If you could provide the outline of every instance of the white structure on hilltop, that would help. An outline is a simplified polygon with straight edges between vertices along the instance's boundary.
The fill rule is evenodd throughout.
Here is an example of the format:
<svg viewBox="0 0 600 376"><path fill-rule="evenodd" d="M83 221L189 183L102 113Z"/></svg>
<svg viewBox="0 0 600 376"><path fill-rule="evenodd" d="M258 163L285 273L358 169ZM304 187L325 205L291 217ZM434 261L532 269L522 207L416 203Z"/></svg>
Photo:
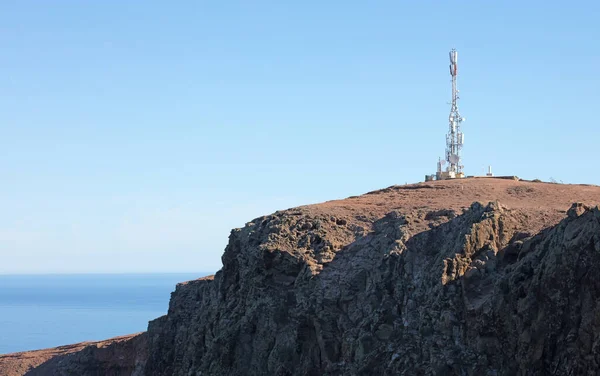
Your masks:
<svg viewBox="0 0 600 376"><path fill-rule="evenodd" d="M438 161L435 179L440 180L459 178L465 178L461 156L461 151L464 141L464 135L461 130L461 123L466 120L460 115L458 107L459 93L457 86L458 65L457 60L458 54L456 50L452 49L449 54L450 60L450 72L452 79L452 97L451 108L449 118L449 130L446 136L446 153L444 161L441 159ZM434 179L434 175L427 175L426 182Z"/></svg>
<svg viewBox="0 0 600 376"><path fill-rule="evenodd" d="M465 176L463 170L464 166L462 164L461 155L461 151L464 141L464 135L461 130L461 124L465 119L460 115L458 107L459 93L457 86L458 65L457 60L458 54L456 50L452 49L449 54L450 60L450 72L452 79L452 97L451 108L449 118L449 130L446 136L446 156L445 161L447 166L444 172L442 162L438 162L438 167L436 177L439 180L444 179L461 178Z"/></svg>

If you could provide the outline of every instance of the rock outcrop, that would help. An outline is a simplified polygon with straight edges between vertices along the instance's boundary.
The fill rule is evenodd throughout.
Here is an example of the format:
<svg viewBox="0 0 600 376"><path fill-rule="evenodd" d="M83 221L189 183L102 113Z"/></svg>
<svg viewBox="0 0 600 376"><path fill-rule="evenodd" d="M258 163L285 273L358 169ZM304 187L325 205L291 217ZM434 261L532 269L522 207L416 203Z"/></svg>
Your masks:
<svg viewBox="0 0 600 376"><path fill-rule="evenodd" d="M214 276L179 284L172 295L168 314L150 322L136 372L148 375L583 375L595 375L600 367L600 279L600 211L596 206L600 201L600 188L491 179L468 179L394 187L349 199L291 209L255 219L243 228L233 230L222 258L223 268Z"/></svg>

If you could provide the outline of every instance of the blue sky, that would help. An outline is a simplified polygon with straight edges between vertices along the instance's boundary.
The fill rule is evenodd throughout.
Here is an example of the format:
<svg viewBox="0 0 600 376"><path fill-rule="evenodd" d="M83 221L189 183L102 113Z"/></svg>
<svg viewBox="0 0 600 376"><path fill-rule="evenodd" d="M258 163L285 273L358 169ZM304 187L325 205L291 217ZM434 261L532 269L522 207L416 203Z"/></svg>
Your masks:
<svg viewBox="0 0 600 376"><path fill-rule="evenodd" d="M600 3L552 1L453 2L431 1L238 1L203 2L113 1L5 1L0 2L0 209L0 273L217 271L230 229L275 210L363 193L395 184L421 181L426 173L433 173L438 156L443 156L450 96L447 52L454 47L459 50L459 84L465 136L464 159L466 174L480 174L490 164L495 173L575 183L600 184L596 158L599 132L597 111L600 101Z"/></svg>

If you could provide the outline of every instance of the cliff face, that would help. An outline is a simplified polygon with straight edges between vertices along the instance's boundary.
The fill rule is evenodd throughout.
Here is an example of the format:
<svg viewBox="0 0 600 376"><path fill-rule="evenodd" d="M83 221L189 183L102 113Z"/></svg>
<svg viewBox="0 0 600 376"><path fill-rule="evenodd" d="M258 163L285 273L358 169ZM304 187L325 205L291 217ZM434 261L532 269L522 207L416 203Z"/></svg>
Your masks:
<svg viewBox="0 0 600 376"><path fill-rule="evenodd" d="M600 202L600 187L559 185L494 179L468 179L393 187L354 198L295 208L255 219L242 228L233 230L222 258L223 268L215 276L179 284L172 295L168 314L151 322L143 342L139 338L134 351L120 353L124 368L113 367L110 374L183 375L511 375L595 375L600 365L600 279L600 210L592 207ZM79 374L98 375L97 361L90 368L80 367ZM90 357L86 354L74 358L80 366ZM62 362L62 375L74 361ZM130 340L118 346L132 346Z"/></svg>
<svg viewBox="0 0 600 376"><path fill-rule="evenodd" d="M600 309L597 305L600 285L600 211L577 204L569 209L566 196L540 206L535 190L564 188L520 182L489 181L472 183L502 186L512 208L496 202L485 205L475 203L461 211L461 202L441 202L443 190L464 191L456 182L393 188L353 199L294 209L257 219L232 232L223 257L223 269L213 277L178 285L172 297L169 314L149 323L149 353L146 375L355 375L438 374L443 375L594 374L600 365ZM419 205L418 194L432 197L428 206ZM593 199L600 202L600 190L590 188Z"/></svg>

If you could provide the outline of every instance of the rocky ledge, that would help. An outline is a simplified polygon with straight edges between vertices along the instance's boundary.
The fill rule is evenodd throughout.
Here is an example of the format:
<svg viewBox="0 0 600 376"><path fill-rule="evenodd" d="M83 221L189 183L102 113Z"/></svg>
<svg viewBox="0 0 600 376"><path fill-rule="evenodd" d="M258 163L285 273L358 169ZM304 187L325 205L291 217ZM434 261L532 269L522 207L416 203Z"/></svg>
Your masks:
<svg viewBox="0 0 600 376"><path fill-rule="evenodd" d="M215 276L179 284L172 295L168 314L149 323L147 334L116 343L111 355L101 356L91 345L58 362L46 361L45 374L67 375L75 369L82 375L527 375L595 375L600 366L600 299L600 222L600 187L541 183L494 179L463 179L392 187L352 198L296 208L261 217L233 231L222 258L223 268ZM6 371L6 356L0 356L0 373L12 375ZM40 368L28 367L31 374ZM122 365L112 359L118 356Z"/></svg>

